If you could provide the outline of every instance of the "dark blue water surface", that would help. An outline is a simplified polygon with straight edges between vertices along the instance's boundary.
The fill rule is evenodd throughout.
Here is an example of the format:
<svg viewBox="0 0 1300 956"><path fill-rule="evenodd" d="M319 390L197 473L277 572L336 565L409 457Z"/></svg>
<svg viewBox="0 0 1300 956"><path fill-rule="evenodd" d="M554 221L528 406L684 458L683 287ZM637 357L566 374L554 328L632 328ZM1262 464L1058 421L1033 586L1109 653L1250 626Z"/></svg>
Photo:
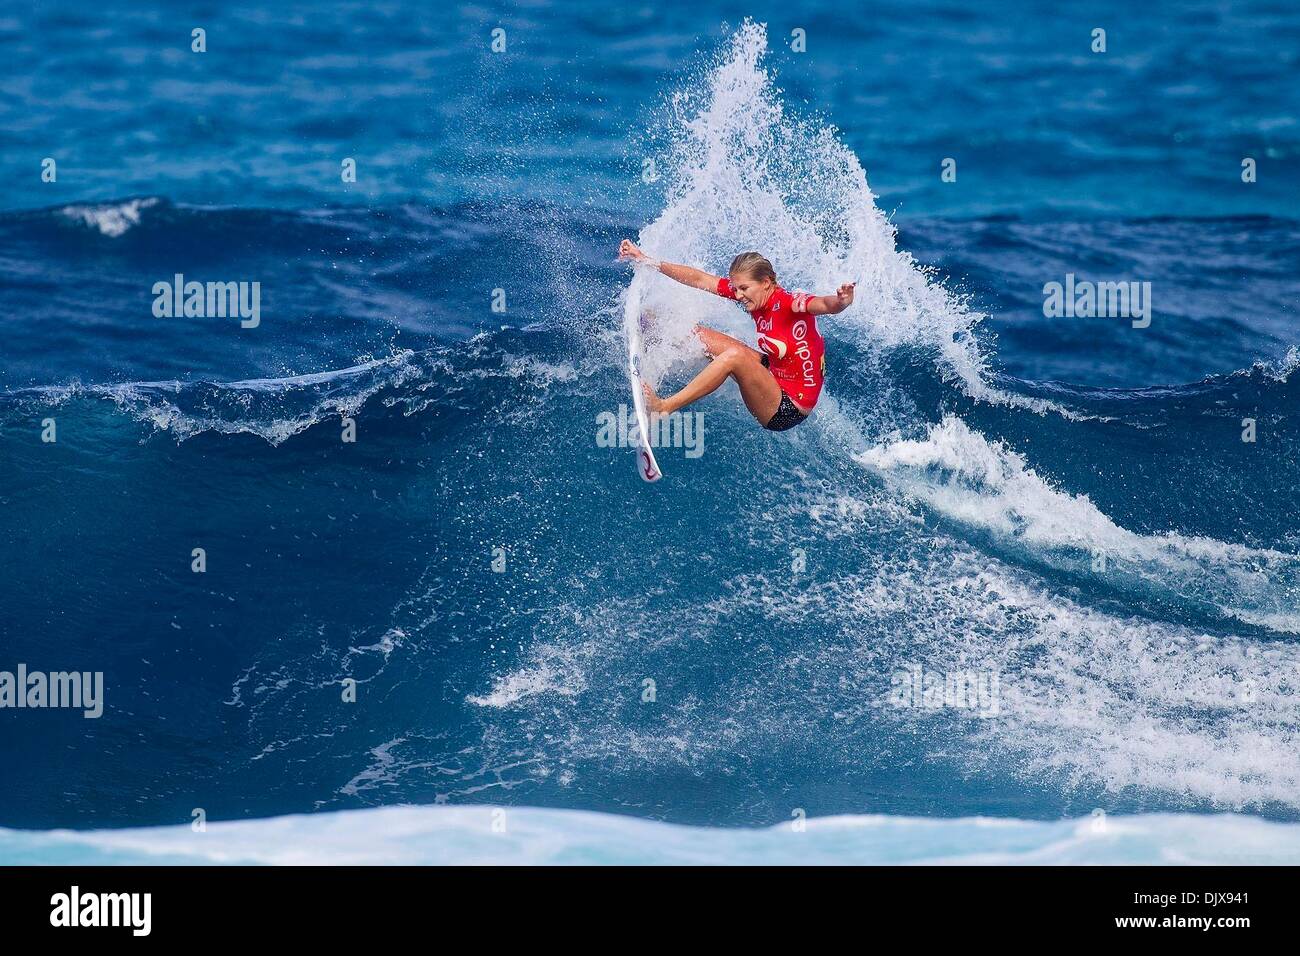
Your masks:
<svg viewBox="0 0 1300 956"><path fill-rule="evenodd" d="M718 825L773 823L792 812L1054 817L1090 811L1245 809L1294 820L1300 791L1297 354L1300 11L1288 4L886 4L850 14L839 4L525 4L442 9L403 3L137 5L6 4L0 24L0 669L104 671L107 712L0 710L0 826L42 827L182 823L200 806L213 820L408 802L488 802L585 808ZM614 249L673 203L674 93L707 91L745 14L768 24L767 64L792 115L836 127L898 229L898 243L971 317L956 336L891 340L852 318L823 323L833 376L814 420L781 438L757 430L730 389L706 401L706 455L661 451L667 477L653 488L637 481L629 451L598 446L594 416L626 401ZM1155 316L1141 331L1124 319L1045 319L1042 287L1067 275L1151 282ZM891 676L912 668L1001 674L1000 716L890 708ZM155 316L153 284L175 276L261 283L261 321ZM951 357L955 340L985 361L976 373ZM207 53L189 51L193 28L207 29ZM1241 181L1244 157L1257 160L1258 182ZM57 182L41 182L43 158L57 160ZM192 549L206 549L207 572L191 572ZM346 157L357 160L357 183L339 180ZM1096 27L1107 30L1107 52L1089 51Z"/></svg>
<svg viewBox="0 0 1300 956"><path fill-rule="evenodd" d="M530 3L431 8L402 3L240 4L8 4L0 28L3 77L0 209L149 193L189 202L289 206L419 200L443 206L475 197L546 197L572 208L625 209L644 220L659 212L660 196L639 177L664 97L746 15L770 25L771 65L791 100L827 116L865 165L885 209L906 215L1107 214L1199 216L1254 213L1295 217L1300 200L1289 172L1296 160L1300 22L1288 3L886 3L855 11L834 2L705 3ZM48 155L61 163L58 184L41 184L38 164ZM356 185L340 182L339 163L356 157L360 173ZM1258 181L1247 187L1239 177L1244 156L1258 160ZM938 169L946 156L958 160L957 182L941 183ZM207 53L189 52L194 28L207 30ZM1091 53L1094 29L1106 29L1106 53ZM492 30L505 29L505 52L492 53ZM793 52L794 30L805 30L806 53Z"/></svg>

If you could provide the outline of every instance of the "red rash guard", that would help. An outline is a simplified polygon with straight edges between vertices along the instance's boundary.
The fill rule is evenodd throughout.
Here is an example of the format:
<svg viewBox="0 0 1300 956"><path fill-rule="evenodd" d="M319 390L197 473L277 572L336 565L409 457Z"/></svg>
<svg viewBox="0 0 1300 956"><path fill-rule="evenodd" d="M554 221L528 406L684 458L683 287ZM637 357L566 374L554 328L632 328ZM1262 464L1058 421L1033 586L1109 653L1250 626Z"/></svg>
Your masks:
<svg viewBox="0 0 1300 956"><path fill-rule="evenodd" d="M815 316L807 313L807 300L811 297L803 293L792 294L777 286L764 306L750 313L756 324L759 349L768 356L768 367L783 392L801 409L810 411L818 400L824 381L825 369L824 342L817 329ZM728 277L721 277L716 291L718 295L730 299L736 299Z"/></svg>

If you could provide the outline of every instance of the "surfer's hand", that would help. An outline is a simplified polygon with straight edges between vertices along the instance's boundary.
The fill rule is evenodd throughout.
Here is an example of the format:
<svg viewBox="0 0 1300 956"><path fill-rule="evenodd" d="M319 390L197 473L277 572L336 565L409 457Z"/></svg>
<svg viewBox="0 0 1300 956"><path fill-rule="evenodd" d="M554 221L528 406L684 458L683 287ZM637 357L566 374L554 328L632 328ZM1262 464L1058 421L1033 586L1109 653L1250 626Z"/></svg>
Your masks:
<svg viewBox="0 0 1300 956"><path fill-rule="evenodd" d="M620 261L627 261L640 262L647 261L649 257L643 252L633 243L629 240L625 239L620 244L618 257Z"/></svg>
<svg viewBox="0 0 1300 956"><path fill-rule="evenodd" d="M854 299L854 295L855 283L847 283L841 285L837 291L836 296L837 301L841 310L851 304Z"/></svg>

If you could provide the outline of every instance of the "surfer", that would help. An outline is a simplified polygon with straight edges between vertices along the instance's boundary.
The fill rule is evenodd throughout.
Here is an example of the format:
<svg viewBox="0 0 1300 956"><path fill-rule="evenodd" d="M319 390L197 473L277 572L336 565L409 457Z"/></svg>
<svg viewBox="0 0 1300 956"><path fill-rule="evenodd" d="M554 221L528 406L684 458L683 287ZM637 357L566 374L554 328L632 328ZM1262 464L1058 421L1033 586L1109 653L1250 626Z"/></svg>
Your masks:
<svg viewBox="0 0 1300 956"><path fill-rule="evenodd" d="M819 296L788 292L779 285L772 264L758 252L745 252L735 257L725 278L689 266L652 259L629 240L622 240L619 251L620 260L648 265L679 283L737 301L754 319L758 335L758 350L714 329L697 324L694 330L711 362L688 384L672 396L661 398L646 384L647 410L663 414L681 409L718 389L729 378L735 378L746 407L766 429L782 432L803 422L811 413L819 397L825 376L824 342L816 326L816 315L840 313L853 302L855 283L841 284L836 294Z"/></svg>

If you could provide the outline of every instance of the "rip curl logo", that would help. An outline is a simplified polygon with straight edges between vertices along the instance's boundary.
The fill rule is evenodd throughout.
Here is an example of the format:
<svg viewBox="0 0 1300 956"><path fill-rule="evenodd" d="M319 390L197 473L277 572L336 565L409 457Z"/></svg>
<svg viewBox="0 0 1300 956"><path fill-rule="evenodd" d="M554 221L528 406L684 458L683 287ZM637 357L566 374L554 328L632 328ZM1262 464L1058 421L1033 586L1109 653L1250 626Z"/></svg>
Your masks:
<svg viewBox="0 0 1300 956"><path fill-rule="evenodd" d="M758 342L760 350L779 359L784 359L787 351L787 344L783 341L760 333L758 336Z"/></svg>
<svg viewBox="0 0 1300 956"><path fill-rule="evenodd" d="M808 330L808 324L806 320L799 320L794 323L792 330L795 342L794 354L802 361L803 384L811 389L816 383L815 373L816 365L812 357L812 352L807 340Z"/></svg>
<svg viewBox="0 0 1300 956"><path fill-rule="evenodd" d="M640 460L642 473L645 479L650 480L654 480L659 474L658 470L653 466L649 455L644 449L638 452Z"/></svg>

